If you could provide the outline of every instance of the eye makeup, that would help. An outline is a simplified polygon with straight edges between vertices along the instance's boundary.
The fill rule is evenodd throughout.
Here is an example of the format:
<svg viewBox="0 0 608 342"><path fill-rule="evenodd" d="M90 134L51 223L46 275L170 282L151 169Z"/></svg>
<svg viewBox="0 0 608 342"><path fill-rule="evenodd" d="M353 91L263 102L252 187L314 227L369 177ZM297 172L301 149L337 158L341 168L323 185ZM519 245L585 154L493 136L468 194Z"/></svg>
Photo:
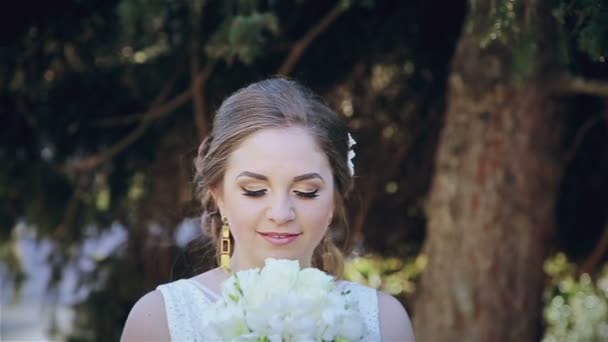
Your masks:
<svg viewBox="0 0 608 342"><path fill-rule="evenodd" d="M309 173L294 177L290 192L297 197L303 199L313 199L319 196L320 191L324 186L324 180L318 173ZM251 172L245 171L237 176L237 184L241 190L243 196L258 198L266 195L269 191L269 179L264 175Z"/></svg>
<svg viewBox="0 0 608 342"><path fill-rule="evenodd" d="M320 195L318 194L319 190L317 188L316 190L308 192L305 192L296 190L292 191L299 197L305 198L306 199L310 199L318 197Z"/></svg>
<svg viewBox="0 0 608 342"><path fill-rule="evenodd" d="M266 194L266 189L254 190L250 190L245 188L245 187L242 186L240 187L243 192L244 197L245 196L252 197L260 197Z"/></svg>

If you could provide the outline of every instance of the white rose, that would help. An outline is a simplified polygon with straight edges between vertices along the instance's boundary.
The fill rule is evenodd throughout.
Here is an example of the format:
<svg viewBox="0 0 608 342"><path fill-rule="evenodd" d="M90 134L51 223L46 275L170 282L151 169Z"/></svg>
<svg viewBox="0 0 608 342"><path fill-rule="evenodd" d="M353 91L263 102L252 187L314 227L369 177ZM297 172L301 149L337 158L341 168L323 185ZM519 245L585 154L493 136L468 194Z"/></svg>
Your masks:
<svg viewBox="0 0 608 342"><path fill-rule="evenodd" d="M335 287L334 278L331 276L315 268L305 268L300 272L298 277L296 286L296 290L306 293L315 290L326 292L331 291Z"/></svg>
<svg viewBox="0 0 608 342"><path fill-rule="evenodd" d="M283 336L285 332L285 327L284 320L281 314L274 312L275 313L270 313L267 318L270 330L275 334L281 336Z"/></svg>
<svg viewBox="0 0 608 342"><path fill-rule="evenodd" d="M237 272L237 273L230 277L222 286L222 296L229 299L236 298L245 302L243 305L247 305L251 301L259 302L259 301L263 300L263 294L258 293L259 289L256 285L260 276L259 275L259 269L256 268Z"/></svg>
<svg viewBox="0 0 608 342"><path fill-rule="evenodd" d="M307 316L296 316L288 318L284 321L285 327L289 334L288 338L294 341L301 341L314 340L315 336L312 334L315 329L315 321L313 317Z"/></svg>
<svg viewBox="0 0 608 342"><path fill-rule="evenodd" d="M282 338L281 335L277 334L272 334L267 336L269 341L272 342L282 342Z"/></svg>
<svg viewBox="0 0 608 342"><path fill-rule="evenodd" d="M221 288L222 298L233 302L237 302L241 300L243 296L243 293L246 293L250 287L254 287L256 280L259 276L258 273L260 269L252 269L248 270L240 271L230 277L222 283Z"/></svg>
<svg viewBox="0 0 608 342"><path fill-rule="evenodd" d="M233 339L233 341L244 342L258 342L260 338L264 336L265 335L261 335L255 332L250 332L252 333L245 334L237 337Z"/></svg>
<svg viewBox="0 0 608 342"><path fill-rule="evenodd" d="M221 309L213 311L215 315L211 317L206 317L205 331L209 336L210 338L219 336L224 340L228 339L229 340L250 332L246 324L243 309L235 305L218 305L216 307Z"/></svg>
<svg viewBox="0 0 608 342"><path fill-rule="evenodd" d="M256 287L257 280L259 279L259 271L258 267L253 269L250 269L242 271L237 272L234 276L238 281L239 285L243 292L249 291L249 289Z"/></svg>
<svg viewBox="0 0 608 342"><path fill-rule="evenodd" d="M270 331L267 321L267 311L260 307L252 307L248 308L246 318L247 325L254 331L258 333L263 336L268 334Z"/></svg>
<svg viewBox="0 0 608 342"><path fill-rule="evenodd" d="M287 260L267 259L262 270L255 269L238 272L222 285L222 299L209 307L204 314L205 320L203 325L207 332L206 337L213 340L254 341L261 339L278 342L323 340L330 341L359 340L364 327L355 299L351 296L346 295L337 287L333 277L319 270L312 268L301 270L297 261Z"/></svg>
<svg viewBox="0 0 608 342"><path fill-rule="evenodd" d="M260 278L257 286L272 292L273 294L286 293L292 289L298 278L298 274L300 270L299 262L297 260L277 259L269 258L265 260L265 266L260 273Z"/></svg>

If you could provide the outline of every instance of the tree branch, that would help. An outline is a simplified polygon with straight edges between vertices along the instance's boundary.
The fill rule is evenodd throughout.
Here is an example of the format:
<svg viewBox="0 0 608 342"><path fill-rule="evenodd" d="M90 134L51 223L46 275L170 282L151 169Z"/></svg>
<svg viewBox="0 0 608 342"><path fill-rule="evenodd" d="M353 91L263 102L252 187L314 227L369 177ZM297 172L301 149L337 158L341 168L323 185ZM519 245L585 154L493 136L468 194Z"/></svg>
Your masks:
<svg viewBox="0 0 608 342"><path fill-rule="evenodd" d="M591 80L569 75L558 77L558 78L553 87L553 92L564 94L579 94L603 97L608 97L608 81L598 80Z"/></svg>
<svg viewBox="0 0 608 342"><path fill-rule="evenodd" d="M345 10L345 9L340 3L334 7L318 22L306 32L306 34L293 45L290 50L287 57L276 73L286 76L291 73L291 72L297 63L301 58L304 52L315 38L329 27Z"/></svg>
<svg viewBox="0 0 608 342"><path fill-rule="evenodd" d="M199 138L201 142L206 136L209 129L208 127L207 108L205 98L204 96L206 84L216 65L216 60L209 60L202 72L198 73L198 76L193 81L192 87L193 91L193 110L194 120L196 125Z"/></svg>
<svg viewBox="0 0 608 342"><path fill-rule="evenodd" d="M123 126L132 124L137 122L141 120L145 116L146 112L139 112L135 113L122 115L115 117L109 117L96 120L91 123L92 126L103 128L108 128L118 126Z"/></svg>
<svg viewBox="0 0 608 342"><path fill-rule="evenodd" d="M597 116L589 119L583 124L581 126L578 130L574 139L572 145L565 154L564 159L564 165L570 163L576 154L581 145L584 141L584 139L588 131L594 126L603 120L603 116Z"/></svg>
<svg viewBox="0 0 608 342"><path fill-rule="evenodd" d="M200 47L200 32L203 2L193 2L191 11L192 33L190 43L190 69L191 75L198 75L191 80L191 87L193 90L193 118L197 128L198 137L200 142L206 134L207 128L206 108L205 104L204 89L205 82L207 77L200 72L200 62L201 58ZM205 66L206 72L210 67L210 63Z"/></svg>
<svg viewBox="0 0 608 342"><path fill-rule="evenodd" d="M137 127L122 139L104 151L95 155L90 156L73 165L68 168L79 170L92 170L104 162L112 158L141 137L153 122L166 116L185 104L191 99L192 93L192 89L190 88L179 95L178 95L166 103L160 106L151 109L145 114Z"/></svg>
<svg viewBox="0 0 608 342"><path fill-rule="evenodd" d="M78 208L82 197L84 193L83 191L85 184L85 176L81 174L78 175L75 184L74 191L72 195L67 204L62 217L61 223L54 229L53 234L57 239L62 240L66 235L70 227L73 226L75 220L78 212Z"/></svg>
<svg viewBox="0 0 608 342"><path fill-rule="evenodd" d="M593 272L596 267L603 257L608 251L608 222L604 227L602 235L599 242L595 247L593 251L589 256L582 264L579 270L579 274L585 273L589 274Z"/></svg>
<svg viewBox="0 0 608 342"><path fill-rule="evenodd" d="M86 158L72 166L71 169L82 170L92 170L104 162L112 158L134 142L142 136L148 128L152 122L164 117L189 101L195 92L200 95L204 89L204 85L215 67L215 61L212 61L198 74L192 87L169 101L163 105L152 108L145 113L141 114L137 113L124 118L122 122L141 121L135 129L122 139L104 151L95 155ZM279 69L277 74L286 75L290 73L300 59L306 49L316 37L328 28L346 9L339 4L334 7L298 41L293 45L286 59ZM195 100L195 121L200 135L206 134L207 126L205 114L206 110L204 100Z"/></svg>
<svg viewBox="0 0 608 342"><path fill-rule="evenodd" d="M145 116L147 112L139 112L137 113L122 115L115 117L106 118L97 120L92 123L93 126L102 127L107 127L120 126L132 124L142 120ZM150 108L156 107L162 104L167 98L170 93L173 89L178 78L182 68L182 64L180 64L177 69L174 76L167 82L165 84L157 96L150 105Z"/></svg>
<svg viewBox="0 0 608 342"><path fill-rule="evenodd" d="M182 70L182 64L180 64L177 68L174 75L163 87L156 98L152 101L151 107L153 107L161 104L166 101L166 100L173 89L177 81Z"/></svg>

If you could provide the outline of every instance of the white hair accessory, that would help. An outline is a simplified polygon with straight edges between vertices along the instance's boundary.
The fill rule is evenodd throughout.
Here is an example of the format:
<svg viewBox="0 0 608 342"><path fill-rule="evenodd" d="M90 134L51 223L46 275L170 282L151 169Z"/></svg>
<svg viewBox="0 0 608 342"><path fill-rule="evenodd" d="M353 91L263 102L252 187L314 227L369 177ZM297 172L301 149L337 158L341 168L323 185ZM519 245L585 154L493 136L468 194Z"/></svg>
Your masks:
<svg viewBox="0 0 608 342"><path fill-rule="evenodd" d="M352 161L356 154L352 148L356 143L356 142L353 138L349 132L348 135L348 140L349 138L348 147L348 165L351 177L352 176L354 176L354 166L353 161Z"/></svg>

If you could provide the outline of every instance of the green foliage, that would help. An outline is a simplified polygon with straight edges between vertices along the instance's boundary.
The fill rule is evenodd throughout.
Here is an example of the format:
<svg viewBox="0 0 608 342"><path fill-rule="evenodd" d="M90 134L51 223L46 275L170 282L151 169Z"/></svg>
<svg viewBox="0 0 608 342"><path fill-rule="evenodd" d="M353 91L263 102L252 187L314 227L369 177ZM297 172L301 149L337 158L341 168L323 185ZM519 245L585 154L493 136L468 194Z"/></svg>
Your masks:
<svg viewBox="0 0 608 342"><path fill-rule="evenodd" d="M608 5L600 0L562 0L556 7L553 12L554 17L561 25L564 35L563 40L572 41L579 51L589 55L590 58L597 61L604 62L608 56Z"/></svg>
<svg viewBox="0 0 608 342"><path fill-rule="evenodd" d="M265 45L267 34L277 35L279 32L279 26L277 16L270 12L259 12L255 11L250 14L241 14L225 18L217 32L215 33L206 47L206 51L209 57L216 59L223 59L230 63L236 58L246 64L250 64L257 58L263 54Z"/></svg>
<svg viewBox="0 0 608 342"><path fill-rule="evenodd" d="M465 28L469 34L473 34L482 49L491 49L498 47L508 58L512 78L515 83L521 83L531 77L535 69L538 53L538 44L541 33L540 22L537 18L532 19L526 18L529 5L522 1L512 0L504 0L496 2L481 2L470 0L470 13Z"/></svg>
<svg viewBox="0 0 608 342"><path fill-rule="evenodd" d="M536 13L527 2L518 0L508 0L485 2L469 0L470 10L469 17L466 22L466 31L477 38L482 49L491 49L495 47L500 47L508 54L515 82L525 81L532 75L537 65L538 57L545 58L557 64L565 65L572 62L574 54L583 53L594 61L605 62L608 57L608 5L603 4L601 0L564 0L556 1L552 11L554 18L558 25L556 31L558 35L553 35L553 22L542 19L540 13ZM539 46L547 46L549 50L539 51ZM542 57L539 53L546 54Z"/></svg>
<svg viewBox="0 0 608 342"><path fill-rule="evenodd" d="M534 34L531 33L521 37L518 41L513 43L512 47L511 62L511 67L514 73L514 79L517 84L522 84L533 74L535 65L534 61L539 52L537 43L535 41Z"/></svg>
<svg viewBox="0 0 608 342"><path fill-rule="evenodd" d="M375 6L376 4L376 0L340 0L340 4L343 9L348 9L355 6L359 6L363 8L371 8Z"/></svg>
<svg viewBox="0 0 608 342"><path fill-rule="evenodd" d="M416 290L416 282L426 265L426 256L420 255L415 258L405 261L401 259L392 257L387 258L377 255L368 255L347 260L345 267L344 277L349 280L384 291L393 295L403 297L410 295Z"/></svg>
<svg viewBox="0 0 608 342"><path fill-rule="evenodd" d="M608 263L598 275L594 282L588 274L576 275L576 266L568 261L564 253L559 253L545 262L544 269L550 280L544 294L544 317L546 328L542 342L565 341L579 342L604 341L608 340Z"/></svg>
<svg viewBox="0 0 608 342"><path fill-rule="evenodd" d="M487 27L482 32L480 38L480 46L484 48L494 41L500 42L506 45L511 43L514 41L521 29L518 25L516 18L516 14L515 10L516 4L516 0L504 0L492 5ZM479 20L479 18L471 18L471 22ZM473 7L475 2L471 0L472 5Z"/></svg>
<svg viewBox="0 0 608 342"><path fill-rule="evenodd" d="M117 9L117 13L120 19L123 33L124 33L123 38L128 41L136 39L138 36L141 37L159 30L161 22L161 16L163 8L163 1L159 0L123 0L118 3Z"/></svg>

